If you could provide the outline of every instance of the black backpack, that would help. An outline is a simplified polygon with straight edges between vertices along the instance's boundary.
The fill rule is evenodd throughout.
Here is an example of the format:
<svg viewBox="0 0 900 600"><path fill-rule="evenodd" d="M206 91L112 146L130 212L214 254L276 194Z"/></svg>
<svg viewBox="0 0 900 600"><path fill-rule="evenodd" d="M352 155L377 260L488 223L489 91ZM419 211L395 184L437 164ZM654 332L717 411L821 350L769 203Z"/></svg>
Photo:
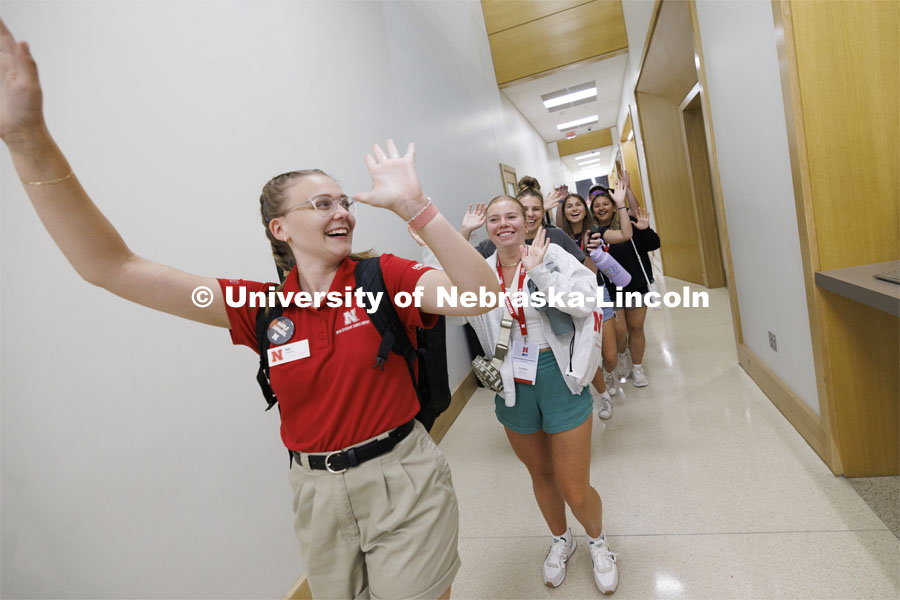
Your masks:
<svg viewBox="0 0 900 600"><path fill-rule="evenodd" d="M357 261L355 269L356 287L372 294L382 293L382 300L377 311L369 313L369 318L382 337L372 368L382 368L391 350L405 359L420 405L420 410L416 417L429 432L437 417L448 408L451 398L448 379L445 328L445 318L440 316L436 325L429 329L417 328L417 345L413 346L410 342L405 329L396 312L383 279L379 257ZM268 323L282 315L282 308L279 303L267 310L261 309L257 312L256 329L260 361L257 379L269 409L278 402L270 384L267 352L269 345L267 334ZM418 378L413 364L418 357ZM369 309L367 297L364 302Z"/></svg>

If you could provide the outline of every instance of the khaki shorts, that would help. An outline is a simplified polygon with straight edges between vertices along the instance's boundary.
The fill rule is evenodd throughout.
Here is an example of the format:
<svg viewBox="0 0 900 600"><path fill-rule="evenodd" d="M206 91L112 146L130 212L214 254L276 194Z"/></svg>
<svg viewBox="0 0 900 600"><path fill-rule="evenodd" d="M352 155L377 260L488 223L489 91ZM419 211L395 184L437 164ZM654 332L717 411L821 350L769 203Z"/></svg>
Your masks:
<svg viewBox="0 0 900 600"><path fill-rule="evenodd" d="M458 507L448 463L421 424L416 420L414 430L390 452L339 474L310 469L294 462L289 473L294 495L295 530L308 564L308 581L315 600L363 598L401 598L416 599L437 598L449 588L460 566L457 544L458 532Z"/></svg>

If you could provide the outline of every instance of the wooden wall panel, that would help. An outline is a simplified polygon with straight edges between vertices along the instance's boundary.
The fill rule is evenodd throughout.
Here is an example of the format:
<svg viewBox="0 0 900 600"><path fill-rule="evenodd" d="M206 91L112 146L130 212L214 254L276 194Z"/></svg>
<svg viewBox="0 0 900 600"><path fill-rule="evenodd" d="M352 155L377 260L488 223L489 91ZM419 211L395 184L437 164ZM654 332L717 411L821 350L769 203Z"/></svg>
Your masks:
<svg viewBox="0 0 900 600"><path fill-rule="evenodd" d="M694 56L690 3L680 0L662 1L652 34L652 38L645 55L636 90L665 98L674 105L679 105L697 81L697 71Z"/></svg>
<svg viewBox="0 0 900 600"><path fill-rule="evenodd" d="M900 92L900 52L896 34L900 29L900 6L897 2L825 3L790 2L790 9L805 147L807 200L815 223L818 271L897 259L900 254L897 233L900 228L900 182L897 167L900 162L900 117L895 100ZM845 476L894 475L900 473L898 427L897 345L898 319L819 289L816 306L820 313L820 338L826 347L825 382L828 388L832 434Z"/></svg>
<svg viewBox="0 0 900 600"><path fill-rule="evenodd" d="M646 208L646 204L643 195L642 181L633 129L633 124L630 106L629 111L622 132L620 141L621 143L622 159L626 170L631 176L631 186L639 205Z"/></svg>
<svg viewBox="0 0 900 600"><path fill-rule="evenodd" d="M666 100L649 94L635 93L642 133L655 220L662 243L660 253L666 275L687 281L704 285L697 221L687 170L687 162L681 130L681 115L678 106L670 103Z"/></svg>
<svg viewBox="0 0 900 600"><path fill-rule="evenodd" d="M561 140L557 143L560 156L564 156L576 154L597 148L601 148L612 145L612 136L611 129L599 130L570 139L565 140Z"/></svg>
<svg viewBox="0 0 900 600"><path fill-rule="evenodd" d="M557 13L591 1L592 0L482 0L482 5L486 27L488 35Z"/></svg>
<svg viewBox="0 0 900 600"><path fill-rule="evenodd" d="M900 383L897 378L900 360L900 328L896 317L827 291L822 292L828 343L831 348L832 363L828 366L835 407L833 434L840 452L844 476L851 477L897 475L900 471Z"/></svg>
<svg viewBox="0 0 900 600"><path fill-rule="evenodd" d="M489 35L489 39L497 81L502 86L517 80L597 57L617 53L627 49L627 40L622 9L621 0L595 0Z"/></svg>
<svg viewBox="0 0 900 600"><path fill-rule="evenodd" d="M900 228L900 111L897 106L900 95L900 3L895 1L841 2L801 2L791 2L793 26L815 221L819 244L820 271L898 259L900 255L898 235Z"/></svg>
<svg viewBox="0 0 900 600"><path fill-rule="evenodd" d="M697 217L705 283L708 288L725 287L725 274L712 191L704 124L699 96L682 112L685 146L689 166L688 171Z"/></svg>
<svg viewBox="0 0 900 600"><path fill-rule="evenodd" d="M778 45L805 276L808 280L817 271L898 259L900 193L897 167L900 162L900 117L895 100L900 92L900 51L896 42L900 24L900 5L896 2L814 2L772 0L776 26L785 32ZM823 421L831 438L832 470L850 476L900 474L898 427L898 319L814 287L809 304Z"/></svg>
<svg viewBox="0 0 900 600"><path fill-rule="evenodd" d="M636 150L635 141L633 140L622 142L622 155L626 170L631 175L631 186L639 205L646 208L646 203L643 196L642 181Z"/></svg>

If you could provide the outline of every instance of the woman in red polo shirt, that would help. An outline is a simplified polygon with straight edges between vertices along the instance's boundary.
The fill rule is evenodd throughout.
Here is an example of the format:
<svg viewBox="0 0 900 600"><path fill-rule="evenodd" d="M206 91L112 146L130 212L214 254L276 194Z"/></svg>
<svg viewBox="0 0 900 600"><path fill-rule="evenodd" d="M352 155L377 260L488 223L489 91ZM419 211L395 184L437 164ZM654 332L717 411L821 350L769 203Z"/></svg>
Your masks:
<svg viewBox="0 0 900 600"><path fill-rule="evenodd" d="M278 325L283 336L277 360L269 357L270 380L282 412L282 438L294 457L290 478L294 490L295 528L309 562L309 584L315 597L354 598L368 591L373 597L446 598L459 565L457 549L458 511L447 462L420 424L412 420L420 407L403 358L390 354L382 372L371 368L373 353L381 340L363 307L353 300L349 305L312 307L287 306ZM422 288L421 307L396 310L411 336L416 328L432 326L436 314L479 314L491 309L438 307L437 288L450 285L466 291L499 290L492 269L440 214L423 193L415 171L412 143L403 157L389 140L386 152L376 145L366 159L373 181L372 191L349 199L333 179L318 170L283 173L266 184L260 199L262 218L278 264L288 274L279 290L284 294L343 292L356 286L351 251L356 201L393 211L415 229L447 267L445 273L387 254L379 258L389 297ZM186 273L135 255L86 194L45 125L36 66L25 43L17 43L0 20L0 57L3 79L0 94L0 135L10 151L17 172L45 227L78 273L86 280L134 302L184 318L229 329L234 343L256 347L256 308L227 306L224 297L268 290L269 284L210 278ZM221 290L208 304L194 302L196 289ZM349 468L335 475L336 462Z"/></svg>

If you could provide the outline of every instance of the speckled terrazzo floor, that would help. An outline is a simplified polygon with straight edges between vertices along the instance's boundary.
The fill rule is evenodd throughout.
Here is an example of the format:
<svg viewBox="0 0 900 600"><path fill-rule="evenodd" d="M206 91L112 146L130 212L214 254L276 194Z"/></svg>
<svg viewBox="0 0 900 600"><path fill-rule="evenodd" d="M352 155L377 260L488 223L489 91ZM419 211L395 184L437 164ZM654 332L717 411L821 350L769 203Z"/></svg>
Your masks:
<svg viewBox="0 0 900 600"><path fill-rule="evenodd" d="M608 422L593 419L592 483L603 498L605 527L613 550L619 554L620 583L614 598L802 599L899 598L900 594L900 541L854 490L855 482L834 475L738 364L726 290L712 290L710 308L649 311L647 325L648 350L644 362L650 385L637 390L628 380L613 401L614 415ZM558 589L544 587L540 569L549 546L549 534L534 499L527 471L515 457L493 412L492 394L478 390L440 445L451 463L460 509L460 549L463 565L453 585L454 599L598 598L582 527L570 516L570 524L580 544L569 564L567 579Z"/></svg>

